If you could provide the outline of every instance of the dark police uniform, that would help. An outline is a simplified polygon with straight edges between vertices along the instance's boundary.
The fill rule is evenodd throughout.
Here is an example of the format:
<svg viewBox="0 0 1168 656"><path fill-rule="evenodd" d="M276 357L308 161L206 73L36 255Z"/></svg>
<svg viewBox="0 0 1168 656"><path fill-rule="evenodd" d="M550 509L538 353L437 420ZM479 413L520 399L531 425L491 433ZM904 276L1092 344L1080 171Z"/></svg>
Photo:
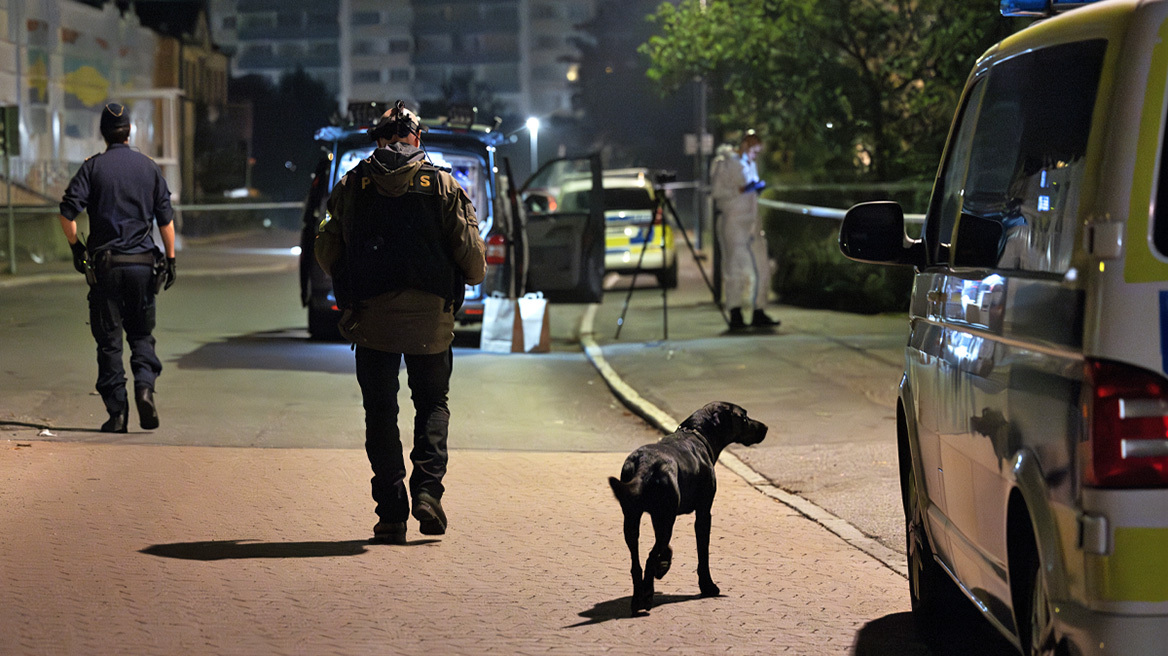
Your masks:
<svg viewBox="0 0 1168 656"><path fill-rule="evenodd" d="M148 390L152 413L154 384L163 366L155 352L155 268L162 254L155 245L152 235L153 222L164 228L174 220L169 189L160 169L150 158L132 149L126 143L112 143L105 152L86 159L68 186L60 206L60 215L71 222L84 210L88 210L91 232L87 245L87 255L95 274L88 297L91 331L97 343L98 376L96 385L114 424L102 426L123 433L128 406L123 358L123 328L131 350L131 366L140 413L143 414L142 395ZM144 428L157 427L157 414L152 421L140 416ZM123 418L119 427L114 420L119 414Z"/></svg>

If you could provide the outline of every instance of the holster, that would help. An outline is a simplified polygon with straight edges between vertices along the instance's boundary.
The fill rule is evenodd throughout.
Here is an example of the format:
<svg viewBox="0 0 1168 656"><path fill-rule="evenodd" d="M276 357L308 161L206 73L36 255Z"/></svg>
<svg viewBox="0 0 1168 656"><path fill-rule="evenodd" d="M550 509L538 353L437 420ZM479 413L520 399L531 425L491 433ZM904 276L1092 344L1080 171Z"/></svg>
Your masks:
<svg viewBox="0 0 1168 656"><path fill-rule="evenodd" d="M100 280L108 277L108 272L111 265L110 262L111 252L107 250L99 250L96 252L90 253L86 261L86 279L90 286L97 286Z"/></svg>
<svg viewBox="0 0 1168 656"><path fill-rule="evenodd" d="M157 295L162 289L166 280L166 258L162 251L155 249L153 252L154 257L153 266L153 277L152 282L153 292Z"/></svg>
<svg viewBox="0 0 1168 656"><path fill-rule="evenodd" d="M95 255L88 255L84 262L84 273L87 284L91 287L97 286L97 273L95 259Z"/></svg>

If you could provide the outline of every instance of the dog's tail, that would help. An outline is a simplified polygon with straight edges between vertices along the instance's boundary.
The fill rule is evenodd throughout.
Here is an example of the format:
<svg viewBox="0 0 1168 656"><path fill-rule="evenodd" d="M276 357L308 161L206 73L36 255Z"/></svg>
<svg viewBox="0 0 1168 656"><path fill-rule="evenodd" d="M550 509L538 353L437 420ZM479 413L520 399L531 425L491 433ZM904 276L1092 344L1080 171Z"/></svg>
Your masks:
<svg viewBox="0 0 1168 656"><path fill-rule="evenodd" d="M635 491L630 483L625 483L614 477L609 477L608 480L615 496L623 508L635 495Z"/></svg>

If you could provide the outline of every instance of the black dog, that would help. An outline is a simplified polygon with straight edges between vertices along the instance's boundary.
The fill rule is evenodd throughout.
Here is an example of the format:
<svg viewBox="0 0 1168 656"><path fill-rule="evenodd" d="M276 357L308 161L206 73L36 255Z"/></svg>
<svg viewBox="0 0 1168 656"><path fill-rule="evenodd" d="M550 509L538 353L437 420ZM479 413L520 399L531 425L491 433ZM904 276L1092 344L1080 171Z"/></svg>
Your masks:
<svg viewBox="0 0 1168 656"><path fill-rule="evenodd" d="M709 546L712 504L716 493L715 464L725 446L734 443L750 446L762 442L769 428L764 424L749 418L745 410L731 403L715 402L706 405L681 423L677 431L656 443L643 446L632 452L624 462L620 479L610 477L609 482L624 512L624 536L631 554L633 587L632 612L653 607L654 579L661 579L671 567L672 552L669 544L677 515L696 512L695 531L697 540L699 588L703 596L716 596L721 592L711 579L709 568ZM639 562L638 547L641 516L646 512L650 514L656 541L650 552L643 572Z"/></svg>

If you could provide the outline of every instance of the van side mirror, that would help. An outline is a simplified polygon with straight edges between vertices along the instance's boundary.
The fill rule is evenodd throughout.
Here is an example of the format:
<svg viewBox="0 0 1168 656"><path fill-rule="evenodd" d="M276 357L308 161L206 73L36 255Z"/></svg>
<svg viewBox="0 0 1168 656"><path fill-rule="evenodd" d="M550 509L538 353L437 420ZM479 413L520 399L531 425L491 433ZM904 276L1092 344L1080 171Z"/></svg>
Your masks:
<svg viewBox="0 0 1168 656"><path fill-rule="evenodd" d="M1005 230L1003 225L1000 221L962 212L957 221L951 249L953 268L993 268L998 265L1002 252Z"/></svg>
<svg viewBox="0 0 1168 656"><path fill-rule="evenodd" d="M840 227L839 246L843 255L855 261L878 264L923 266L924 262L924 250L921 241L908 238L905 230L903 209L895 201L874 201L855 205L848 210Z"/></svg>

